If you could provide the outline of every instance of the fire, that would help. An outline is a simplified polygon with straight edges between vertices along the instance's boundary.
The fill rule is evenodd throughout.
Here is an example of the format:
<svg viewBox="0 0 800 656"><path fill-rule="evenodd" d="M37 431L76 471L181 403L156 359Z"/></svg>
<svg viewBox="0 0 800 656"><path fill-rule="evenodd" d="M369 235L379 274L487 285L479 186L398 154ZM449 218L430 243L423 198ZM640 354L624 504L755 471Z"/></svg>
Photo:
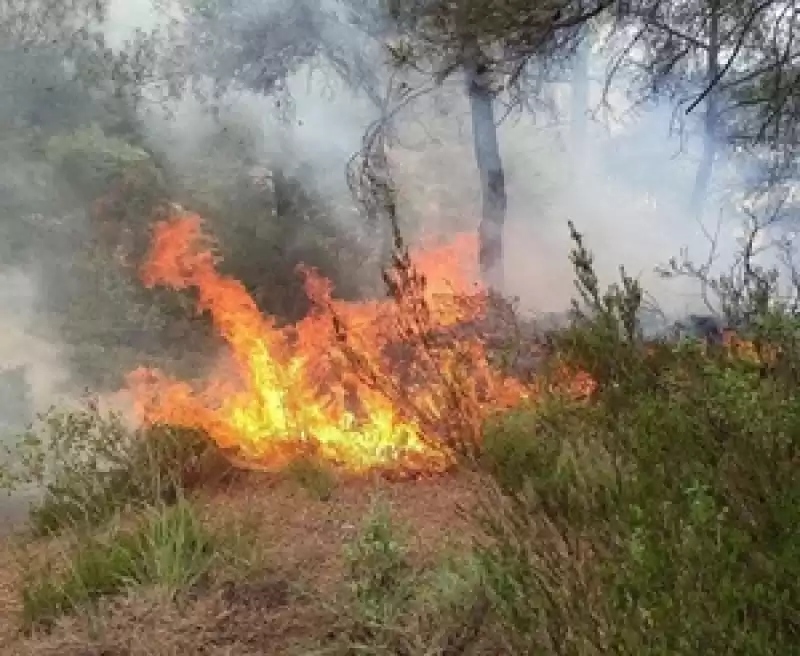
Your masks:
<svg viewBox="0 0 800 656"><path fill-rule="evenodd" d="M208 314L227 347L209 380L192 383L170 379L158 370L138 369L129 375L128 388L144 421L202 429L222 448L257 467L278 467L300 454L309 452L356 472L385 468L432 472L446 470L454 460L446 440L433 435L456 413L474 428L498 400L513 404L525 394L521 386L500 376L489 365L482 344L476 339L457 340L459 344L432 345L430 333L473 320L486 310L487 295L477 282L477 270L463 264L477 262L477 239L472 235L459 235L447 245L429 244L412 258L416 270L425 276L425 284L417 289L419 297L353 302L335 300L331 283L309 267L299 268L313 309L306 318L294 325L282 326L273 318L261 313L241 282L218 273L213 240L204 232L201 217L187 213L155 225L150 251L140 273L145 285L195 290L197 310ZM423 305L425 331L406 320ZM412 350L394 361L390 350L398 345Z"/></svg>

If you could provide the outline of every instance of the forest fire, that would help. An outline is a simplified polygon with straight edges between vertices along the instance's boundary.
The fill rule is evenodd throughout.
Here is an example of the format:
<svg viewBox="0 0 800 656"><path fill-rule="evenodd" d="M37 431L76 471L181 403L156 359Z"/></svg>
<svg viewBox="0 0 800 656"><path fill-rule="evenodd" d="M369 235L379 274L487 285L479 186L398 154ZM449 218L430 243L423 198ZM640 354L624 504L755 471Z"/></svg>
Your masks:
<svg viewBox="0 0 800 656"><path fill-rule="evenodd" d="M128 383L143 421L204 430L220 447L255 468L275 469L303 453L316 455L353 472L386 469L417 473L443 471L453 463L447 431L476 432L490 407L518 402L526 393L521 384L500 375L489 364L483 343L477 338L431 340L431 333L470 322L486 311L487 296L477 283L478 273L463 264L477 262L477 244L473 235L460 235L444 246L431 246L410 257L425 283L414 286L395 278L396 298L348 303L334 298L331 283L309 267L299 268L313 310L295 325L283 326L260 311L242 283L218 272L213 240L203 232L201 217L189 213L156 225L150 251L140 273L145 285L195 290L197 311L206 312L228 347L209 379L192 383L170 379L158 370L139 369L129 374Z"/></svg>

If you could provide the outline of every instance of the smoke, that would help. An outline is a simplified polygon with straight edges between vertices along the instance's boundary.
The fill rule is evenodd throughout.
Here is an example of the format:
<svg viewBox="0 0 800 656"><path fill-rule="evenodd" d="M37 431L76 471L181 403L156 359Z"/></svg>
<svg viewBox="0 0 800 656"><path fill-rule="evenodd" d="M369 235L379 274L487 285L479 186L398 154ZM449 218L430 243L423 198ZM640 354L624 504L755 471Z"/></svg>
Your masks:
<svg viewBox="0 0 800 656"><path fill-rule="evenodd" d="M0 361L8 378L8 384L0 387L0 422L18 427L30 420L32 411L45 409L57 395L68 376L59 346L43 335L34 333L35 317L34 309L38 292L36 281L24 271L17 269L0 274L0 324L3 328L0 344ZM13 379L12 372L24 373L24 380Z"/></svg>
<svg viewBox="0 0 800 656"><path fill-rule="evenodd" d="M640 281L665 312L675 315L704 310L695 280L663 280L654 270L685 249L698 264L704 262L713 246L718 254L714 271L722 271L731 264L743 215L724 201L729 189L741 184L743 169L720 148L702 222L687 207L699 159L700 133L689 120L687 134L676 134L672 101L652 102L632 116L623 93L613 95L603 117L588 117L582 129L563 116L521 114L506 119L499 129L509 200L505 244L507 290L532 312L564 311L574 293L567 220L573 221L595 254L601 282L617 282L619 264ZM247 135L241 153L256 166L309 164L304 179L341 209L331 217L337 228L356 240L369 238L360 217L347 206L349 198L344 178L345 163L360 146L363 132L379 111L363 94L353 93L319 58L290 77L291 119L276 117L275 99L247 91L227 96L219 118L211 118L197 100L187 98L173 105L174 118L149 118L148 127L177 167L188 168L202 158L225 156L205 150L208 137L224 126L236 125ZM456 80L399 114L395 126L399 141L390 150L402 203L404 223L412 237L423 231L446 233L477 228L480 208L478 178L471 150L468 109L461 84ZM352 30L328 30L324 33L339 53L366 46L354 40ZM249 21L268 20L271 11L284 5L277 1L250 3ZM565 110L572 91L566 83L553 87L553 99ZM588 110L601 105L601 83L589 83ZM594 80L605 62L599 53L589 57ZM374 66L382 76L380 52L375 49Z"/></svg>
<svg viewBox="0 0 800 656"><path fill-rule="evenodd" d="M704 260L712 246L709 240L720 222L724 226L716 244L722 263L732 254L734 218L728 209L721 217L721 201L712 194L703 225L686 208L697 166L699 137L679 138L674 129L674 107L666 100L623 120L612 117L625 114L626 100L617 94L603 121L588 118L578 145L568 123L559 125L546 116L520 116L504 121L499 130L509 196L509 216L506 234L506 278L510 293L519 297L525 307L541 311L563 311L573 293L567 221L572 219L597 254L600 277L608 282L618 279L617 267L623 263L670 313L700 309L697 285L689 281L664 281L652 271L687 247L691 256ZM363 94L352 93L319 58L290 77L291 119L278 119L274 99L247 91L226 97L221 114L215 119L208 115L201 102L188 97L172 105L173 118L150 116L148 127L176 166L186 169L203 157L224 157L204 150L207 138L224 126L238 125L247 136L241 152L256 165L290 165L301 161L311 166L305 180L342 208L349 202L343 173L348 159L360 146L363 132L379 111ZM436 98L416 103L398 116L395 127L400 138L392 153L407 223L413 233L421 226L440 232L476 228L480 204L463 90L457 82L435 91ZM327 29L324 35L339 53L364 47L364 43L353 40L353 31ZM358 239L367 238L360 219L350 210L332 216L338 228ZM246 4L250 21L269 20L270 12L284 5L277 1ZM590 84L589 110L599 105L600 83ZM715 183L731 184L721 178L729 163L717 160ZM562 85L553 94L569 99L569 85ZM596 54L589 67L601 71L603 60ZM380 70L380 51L371 61ZM424 189L435 181L441 190Z"/></svg>
<svg viewBox="0 0 800 656"><path fill-rule="evenodd" d="M546 113L510 116L498 129L508 195L508 212L505 235L505 277L508 294L518 297L524 310L546 313L565 311L575 294L573 270L568 258L571 244L567 222L571 219L596 257L596 269L602 283L619 282L619 265L640 281L665 313L676 315L705 310L695 280L666 280L654 271L684 250L700 264L709 256L715 234L717 258L715 272L730 264L736 248L734 231L742 218L723 204L721 193L710 190L707 215L700 221L686 206L694 181L697 157L692 140L683 144L673 129L673 109L665 101L626 121L587 119L578 144L569 122ZM426 125L428 142L422 153L400 153L396 159L409 163L398 173L402 186L416 191L420 186L438 185L438 189L414 206L422 222L438 232L475 229L479 218L480 196L469 128L468 104L458 83L442 91L449 96L449 109L446 117L414 113L414 119ZM720 158L715 183L725 189L732 177ZM569 100L569 87L556 89L554 95ZM598 105L600 89L594 88L589 108ZM616 98L619 108L624 107L624 99Z"/></svg>
<svg viewBox="0 0 800 656"><path fill-rule="evenodd" d="M672 130L673 108L666 100L626 119L589 120L579 136L564 117L524 114L510 116L498 127L509 198L505 262L508 290L530 311L557 312L565 309L574 293L567 220L572 220L597 256L598 272L603 282L617 281L620 263L673 315L703 308L694 282L661 280L652 270L687 247L691 256L703 261L710 247L709 236L721 219L720 256L730 259L735 245L733 225L741 218L712 196L703 226L686 210L697 164L697 137L682 143ZM344 84L321 57L291 74L285 99L292 99L285 116L280 116L274 98L243 90L225 95L218 115L209 114L206 104L191 95L162 105L153 101L143 104L138 117L150 142L173 170L187 177L202 175L213 180L224 170L248 170L254 177L279 167L296 172L308 186L330 203L329 224L347 240L378 249L353 205L345 179L345 166L360 146L365 129L379 114L374 102ZM478 176L471 150L468 109L461 84L455 79L397 115L397 140L390 151L400 195L404 223L412 238L425 231L444 233L477 228L480 208ZM53 338L62 327L48 324L39 309L54 291L37 289L41 261L65 261L75 256L74 245L89 235L86 220L72 218L70 239L35 247L28 261L14 263L4 288L17 290L14 298L2 302L15 310L2 312L4 335L0 351L9 367L24 364L36 398L44 400L67 380L69 349ZM104 30L109 43L119 49L138 32L169 26L166 12L155 9L152 0L114 0ZM325 33L339 55L363 49L379 78L387 74L377 45L355 40L353 29L328 29ZM75 207L68 182L58 179L49 188L48 221L58 217L58 207ZM718 160L716 184L728 188L741 174L737 162ZM363 290L373 289L379 272L354 266L350 275ZM248 20L268 17L280 1L251 3L259 12ZM552 92L562 107L569 103L570 86L562 85ZM610 114L624 115L625 101L621 96L612 99ZM598 105L600 84L590 84L589 109ZM108 345L96 347L98 361L109 356ZM67 109L49 108L68 124ZM34 322L45 338L35 337L29 328ZM602 69L602 60L596 55L592 67ZM86 288L83 295L89 300L96 291ZM219 135L228 135L226 145L220 145Z"/></svg>
<svg viewBox="0 0 800 656"><path fill-rule="evenodd" d="M699 308L696 284L662 280L653 270L684 249L704 259L710 247L703 227L687 209L685 201L693 183L692 161L688 153L678 153L678 145L670 130L672 108L657 105L630 125L609 125L588 119L582 144L573 144L570 132L538 129L535 121L527 120L501 131L510 193L507 270L510 288L525 304L541 311L560 312L574 293L572 268L567 256L572 245L566 223L571 219L596 257L596 271L604 283L618 282L620 264L654 296L663 310L675 315Z"/></svg>

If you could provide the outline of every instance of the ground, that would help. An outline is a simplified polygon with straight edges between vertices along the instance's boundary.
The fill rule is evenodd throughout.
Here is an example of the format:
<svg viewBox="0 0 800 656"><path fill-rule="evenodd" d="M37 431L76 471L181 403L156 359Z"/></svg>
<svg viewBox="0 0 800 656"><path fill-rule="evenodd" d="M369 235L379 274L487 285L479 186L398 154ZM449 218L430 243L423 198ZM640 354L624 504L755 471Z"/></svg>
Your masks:
<svg viewBox="0 0 800 656"><path fill-rule="evenodd" d="M265 548L264 568L245 583L233 583L198 592L179 607L153 590L112 601L105 610L100 632L93 636L88 620L74 617L57 626L51 633L25 637L19 634L20 567L16 565L14 536L5 538L0 555L0 653L21 656L170 656L275 655L309 653L301 647L336 631L334 607L341 580L344 545L354 536L377 495L390 503L393 519L406 528L414 560L424 565L449 545L456 549L467 540L471 529L463 511L469 509L471 495L468 480L460 475L413 481L358 480L342 483L327 502L320 500L294 482L255 474L243 478L223 491L208 493L200 500L206 520L231 522L256 527L257 540ZM59 545L50 539L39 546L43 554Z"/></svg>

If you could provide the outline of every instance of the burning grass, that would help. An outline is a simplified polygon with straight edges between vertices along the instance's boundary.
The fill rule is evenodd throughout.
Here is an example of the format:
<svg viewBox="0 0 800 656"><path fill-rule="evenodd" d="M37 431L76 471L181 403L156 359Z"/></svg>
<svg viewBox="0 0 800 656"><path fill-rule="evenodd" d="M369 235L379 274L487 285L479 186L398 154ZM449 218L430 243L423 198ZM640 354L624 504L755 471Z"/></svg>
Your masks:
<svg viewBox="0 0 800 656"><path fill-rule="evenodd" d="M476 439L484 416L504 403L514 403L525 395L523 387L490 367L485 345L478 336L447 332L487 313L488 298L477 282L477 272L464 267L464 262L476 262L477 241L470 235L460 235L447 245L430 247L399 261L386 278L392 298L354 303L335 300L331 283L309 268L299 268L313 309L304 320L286 327L261 313L241 283L218 272L213 240L203 232L200 217L186 214L156 225L152 246L141 273L144 284L194 290L198 312L207 312L228 349L208 380L187 382L170 380L158 371L140 369L129 376L129 386L144 421L202 430L243 466L279 468L299 455L320 457L355 473L380 468L406 472L442 472L454 463L453 440Z"/></svg>

